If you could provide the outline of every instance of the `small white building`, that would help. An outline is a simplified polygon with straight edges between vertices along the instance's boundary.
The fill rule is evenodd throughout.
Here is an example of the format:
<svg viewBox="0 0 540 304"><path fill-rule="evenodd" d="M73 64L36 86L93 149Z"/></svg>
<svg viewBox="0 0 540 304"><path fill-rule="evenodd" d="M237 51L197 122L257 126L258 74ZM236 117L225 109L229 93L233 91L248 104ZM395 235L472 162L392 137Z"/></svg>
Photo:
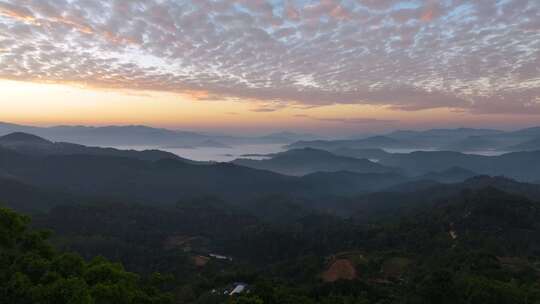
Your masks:
<svg viewBox="0 0 540 304"><path fill-rule="evenodd" d="M211 257L219 260L227 260L232 261L232 259L233 258L222 255L212 253L208 255Z"/></svg>
<svg viewBox="0 0 540 304"><path fill-rule="evenodd" d="M243 293L246 290L247 284L241 283L237 283L235 287L233 289L229 294L229 296L233 296L234 295Z"/></svg>

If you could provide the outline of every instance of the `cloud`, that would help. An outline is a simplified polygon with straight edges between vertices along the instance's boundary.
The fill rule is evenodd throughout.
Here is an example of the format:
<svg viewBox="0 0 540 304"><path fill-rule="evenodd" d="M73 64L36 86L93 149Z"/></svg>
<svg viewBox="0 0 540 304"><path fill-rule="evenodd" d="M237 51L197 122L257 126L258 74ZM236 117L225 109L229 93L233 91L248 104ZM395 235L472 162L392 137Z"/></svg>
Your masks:
<svg viewBox="0 0 540 304"><path fill-rule="evenodd" d="M261 107L253 109L250 111L254 112L258 112L262 113L269 112L274 112L278 110L279 109L273 108L264 107Z"/></svg>
<svg viewBox="0 0 540 304"><path fill-rule="evenodd" d="M1 15L18 20L31 22L35 21L35 18L32 12L28 9L24 7L19 6L8 3L0 2L0 15Z"/></svg>
<svg viewBox="0 0 540 304"><path fill-rule="evenodd" d="M95 87L162 91L186 94L201 100L235 99L254 103L256 112L269 112L286 106L311 107L336 104L364 104L381 105L404 111L445 108L476 113L507 113L540 114L538 103L540 83L540 2L532 0L438 0L401 1L397 0L317 0L308 2L299 0L275 1L253 0L134 0L130 1L44 0L0 0L0 78L30 81L41 81L82 84ZM272 106L258 106L261 102Z"/></svg>
<svg viewBox="0 0 540 304"><path fill-rule="evenodd" d="M384 10L389 8L399 3L401 1L395 0L358 0L359 4L369 8L371 9L380 10Z"/></svg>
<svg viewBox="0 0 540 304"><path fill-rule="evenodd" d="M291 21L299 21L300 19L300 14L299 12L293 4L289 3L287 3L284 8L286 18Z"/></svg>
<svg viewBox="0 0 540 304"><path fill-rule="evenodd" d="M352 124L367 124L371 125L376 124L390 124L400 122L397 120L390 120L370 118L328 118L314 117L309 115L303 114L296 114L295 117L302 118L310 119L320 121L333 122L337 123Z"/></svg>

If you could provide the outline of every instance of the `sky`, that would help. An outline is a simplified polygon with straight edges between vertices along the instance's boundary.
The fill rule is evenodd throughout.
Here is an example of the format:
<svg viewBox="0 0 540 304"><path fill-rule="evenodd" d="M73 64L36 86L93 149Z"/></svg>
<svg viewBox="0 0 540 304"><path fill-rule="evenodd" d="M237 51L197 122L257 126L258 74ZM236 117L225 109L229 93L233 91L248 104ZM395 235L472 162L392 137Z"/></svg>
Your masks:
<svg viewBox="0 0 540 304"><path fill-rule="evenodd" d="M253 133L286 130L305 131L331 135L377 132L396 129L424 129L436 127L486 127L506 129L540 125L540 0L312 0L33 0L0 0L0 121L38 125L73 124L98 125L141 124L180 129L230 133Z"/></svg>

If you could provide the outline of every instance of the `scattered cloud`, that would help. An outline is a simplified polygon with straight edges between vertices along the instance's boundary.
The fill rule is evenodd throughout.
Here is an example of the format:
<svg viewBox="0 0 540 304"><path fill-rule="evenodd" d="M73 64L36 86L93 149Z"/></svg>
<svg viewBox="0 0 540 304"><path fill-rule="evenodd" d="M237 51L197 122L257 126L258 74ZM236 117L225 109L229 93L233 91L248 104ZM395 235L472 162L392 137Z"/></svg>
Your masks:
<svg viewBox="0 0 540 304"><path fill-rule="evenodd" d="M274 112L278 110L279 109L274 108L260 107L258 108L253 109L250 111L255 112L262 112L260 113L269 112Z"/></svg>
<svg viewBox="0 0 540 304"><path fill-rule="evenodd" d="M296 114L295 117L302 118L310 119L320 121L333 122L337 123L352 124L367 124L371 125L376 124L391 124L400 122L397 120L390 120L370 118L326 118L316 117L305 114Z"/></svg>
<svg viewBox="0 0 540 304"><path fill-rule="evenodd" d="M17 80L74 83L94 87L162 91L186 94L200 100L234 99L278 104L284 106L313 107L336 104L361 104L382 105L405 111L442 108L486 114L495 113L540 114L540 2L533 0L418 0L410 1L388 0L280 0L276 1L254 0L112 0L0 0L0 78ZM254 112L270 112L280 107L255 107Z"/></svg>

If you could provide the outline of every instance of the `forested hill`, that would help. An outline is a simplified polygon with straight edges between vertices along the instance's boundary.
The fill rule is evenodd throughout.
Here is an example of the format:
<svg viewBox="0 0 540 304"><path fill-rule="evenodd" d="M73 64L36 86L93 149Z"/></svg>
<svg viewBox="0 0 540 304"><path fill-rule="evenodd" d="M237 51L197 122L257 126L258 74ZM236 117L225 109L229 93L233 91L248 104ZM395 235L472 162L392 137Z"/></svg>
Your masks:
<svg viewBox="0 0 540 304"><path fill-rule="evenodd" d="M508 193L486 185L441 195L434 203L402 213L371 219L369 225L360 218L346 219L315 211L300 214L286 222L273 220L230 206L214 197L203 201L184 202L168 207L144 206L133 204L108 204L58 207L36 218L37 226L52 228L59 235L52 240L62 248L78 251L89 257L99 254L121 261L131 270L146 273L158 271L172 274L176 283L168 288L186 303L227 303L234 301L261 301L265 303L345 303L346 299L369 303L501 303L534 303L540 299L538 258L540 253L540 203L522 196ZM250 285L250 293L239 298L213 294L212 289L220 289L239 281ZM215 253L227 259L221 260L211 257ZM283 216L291 211L283 208ZM273 204L271 198L264 203Z"/></svg>

